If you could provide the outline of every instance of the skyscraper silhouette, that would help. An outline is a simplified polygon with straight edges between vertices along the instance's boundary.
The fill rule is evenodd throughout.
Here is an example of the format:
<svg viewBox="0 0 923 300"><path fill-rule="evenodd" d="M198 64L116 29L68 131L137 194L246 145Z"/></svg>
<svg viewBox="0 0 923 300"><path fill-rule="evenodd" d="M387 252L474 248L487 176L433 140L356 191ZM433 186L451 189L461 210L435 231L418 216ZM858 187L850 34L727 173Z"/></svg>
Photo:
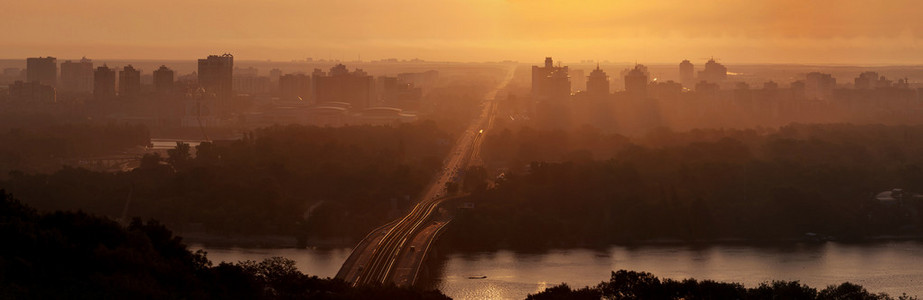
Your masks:
<svg viewBox="0 0 923 300"><path fill-rule="evenodd" d="M154 89L157 93L162 94L167 94L172 92L174 87L174 71L168 68L164 64L158 69L153 72L153 79Z"/></svg>
<svg viewBox="0 0 923 300"><path fill-rule="evenodd" d="M609 79L606 73L599 68L599 65L597 65L596 69L593 70L588 77L587 84L587 94L591 99L598 100L605 99L609 94L610 90L610 86Z"/></svg>
<svg viewBox="0 0 923 300"><path fill-rule="evenodd" d="M284 100L309 100L309 97L311 85L311 80L310 76L303 74L287 74L279 77L279 86L281 98Z"/></svg>
<svg viewBox="0 0 923 300"><path fill-rule="evenodd" d="M227 53L222 55L211 55L204 59L198 59L198 83L208 93L214 94L220 101L229 101L232 95L233 69L233 55Z"/></svg>
<svg viewBox="0 0 923 300"><path fill-rule="evenodd" d="M532 98L536 101L546 101L553 100L560 101L566 99L570 94L570 82L567 66L561 67L554 67L552 57L546 57L545 62L543 67L536 66L532 66Z"/></svg>
<svg viewBox="0 0 923 300"><path fill-rule="evenodd" d="M48 56L50 57L27 58L26 78L28 82L39 82L53 87L57 87L57 67L56 58Z"/></svg>
<svg viewBox="0 0 923 300"><path fill-rule="evenodd" d="M116 79L115 70L108 68L105 64L97 68L94 72L94 98L97 100L112 100L115 96L115 85Z"/></svg>
<svg viewBox="0 0 923 300"><path fill-rule="evenodd" d="M647 97L647 90L649 75L645 66L641 65L635 65L635 67L629 70L625 75L624 79L626 92L632 99L643 99Z"/></svg>
<svg viewBox="0 0 923 300"><path fill-rule="evenodd" d="M723 64L717 63L714 59L710 59L710 60L706 62L704 70L699 72L699 79L705 81L713 83L720 83L727 79L727 69Z"/></svg>
<svg viewBox="0 0 923 300"><path fill-rule="evenodd" d="M683 60L679 65L679 74L680 82L684 87L688 88L692 88L695 83L694 70L694 65L688 60Z"/></svg>
<svg viewBox="0 0 923 300"><path fill-rule="evenodd" d="M141 76L139 70L134 69L132 65L128 65L123 68L119 73L119 80L118 84L119 90L119 96L123 98L134 98L139 96L141 92L141 87L140 80Z"/></svg>
<svg viewBox="0 0 923 300"><path fill-rule="evenodd" d="M73 62L69 60L61 63L61 89L65 91L87 93L92 92L93 88L93 65L92 61L84 57L79 62Z"/></svg>
<svg viewBox="0 0 923 300"><path fill-rule="evenodd" d="M314 94L317 103L332 102L343 102L350 103L354 109L361 109L368 108L371 104L373 78L361 69L357 69L351 73L343 64L337 64L326 74L316 71L312 75Z"/></svg>

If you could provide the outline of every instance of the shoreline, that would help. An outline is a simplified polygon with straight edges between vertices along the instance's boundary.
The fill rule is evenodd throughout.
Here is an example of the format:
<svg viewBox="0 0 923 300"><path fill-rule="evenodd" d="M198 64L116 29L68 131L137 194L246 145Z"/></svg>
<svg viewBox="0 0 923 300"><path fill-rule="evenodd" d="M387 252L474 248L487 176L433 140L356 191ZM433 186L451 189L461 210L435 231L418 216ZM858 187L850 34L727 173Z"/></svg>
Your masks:
<svg viewBox="0 0 923 300"><path fill-rule="evenodd" d="M565 249L607 249L613 247L641 247L674 246L701 247L738 245L736 246L770 247L800 245L822 245L827 243L852 244L872 244L905 241L914 241L923 242L923 235L916 234L912 235L884 235L845 240L837 239L825 239L815 240L803 238L773 239L752 239L730 238L688 241L680 239L653 239L625 242L618 242L602 244L581 244L569 246L549 245L528 249L499 245L480 247L451 248L438 240L435 245L443 251L450 253L466 253L499 251L506 250L520 252L541 252ZM203 232L176 232L176 235L182 237L185 244L198 244L206 247L229 248L353 248L358 241L351 238L310 239L303 242L292 236L280 235L240 235L218 234Z"/></svg>
<svg viewBox="0 0 923 300"><path fill-rule="evenodd" d="M349 238L323 239L309 239L303 243L299 243L298 239L292 236L282 235L240 235L218 234L203 232L175 232L176 235L182 237L184 243L188 245L196 244L204 247L225 248L260 248L264 249L283 248L351 248L355 246L354 240Z"/></svg>

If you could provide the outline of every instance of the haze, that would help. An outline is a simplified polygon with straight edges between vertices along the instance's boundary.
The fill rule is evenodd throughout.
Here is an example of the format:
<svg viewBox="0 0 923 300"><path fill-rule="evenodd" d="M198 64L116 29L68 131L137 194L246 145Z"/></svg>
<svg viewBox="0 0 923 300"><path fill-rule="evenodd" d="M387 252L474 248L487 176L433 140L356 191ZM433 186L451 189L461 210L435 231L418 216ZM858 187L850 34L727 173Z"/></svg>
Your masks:
<svg viewBox="0 0 923 300"><path fill-rule="evenodd" d="M9 28L0 44L0 58L17 58L42 54L64 57L183 59L213 52L231 52L242 58L283 60L312 58L343 59L417 58L442 61L493 61L506 59L524 61L551 55L565 62L589 59L625 62L672 63L687 58L713 57L739 63L922 64L920 39L923 34L923 18L918 18L915 2L907 0L876 3L861 1L709 1L705 3L670 1L503 1L481 0L414 1L410 0L384 1L360 0L334 1L180 1L172 0L133 2L109 0L70 1L52 0L48 1L7 1L0 16L0 27Z"/></svg>

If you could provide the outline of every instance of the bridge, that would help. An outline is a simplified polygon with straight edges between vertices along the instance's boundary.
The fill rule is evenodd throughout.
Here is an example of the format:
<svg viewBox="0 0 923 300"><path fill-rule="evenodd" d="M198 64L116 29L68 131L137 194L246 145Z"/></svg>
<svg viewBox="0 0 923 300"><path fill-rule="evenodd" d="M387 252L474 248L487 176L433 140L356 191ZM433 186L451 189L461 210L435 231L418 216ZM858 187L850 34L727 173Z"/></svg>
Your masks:
<svg viewBox="0 0 923 300"><path fill-rule="evenodd" d="M515 67L511 67L503 81L485 96L480 113L459 138L450 153L443 170L426 189L419 201L405 216L374 229L356 246L335 277L350 282L354 286L374 284L393 284L397 286L411 286L415 284L427 254L435 240L452 220L452 215L440 205L462 196L446 197L444 187L459 175L459 171L466 169L469 165L480 163L480 150L485 132L493 125L493 117L496 106L495 100L499 91L508 85L513 76Z"/></svg>

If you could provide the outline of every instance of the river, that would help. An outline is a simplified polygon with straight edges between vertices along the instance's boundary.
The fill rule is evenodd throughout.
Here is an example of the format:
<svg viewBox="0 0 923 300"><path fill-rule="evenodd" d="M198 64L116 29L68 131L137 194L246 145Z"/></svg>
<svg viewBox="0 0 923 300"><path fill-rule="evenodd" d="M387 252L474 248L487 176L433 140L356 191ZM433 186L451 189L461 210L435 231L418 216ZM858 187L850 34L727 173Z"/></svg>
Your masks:
<svg viewBox="0 0 923 300"><path fill-rule="evenodd" d="M787 246L758 246L728 245L697 247L689 246L646 246L632 247L616 246L606 249L581 249L555 250L539 253L519 253L511 251L502 251L445 255L433 270L436 275L428 285L455 299L523 299L526 295L563 282L575 287L593 285L608 279L611 271L621 269L650 272L661 278L691 278L743 283L748 288L769 280L798 280L818 289L847 281L860 284L872 292L885 292L895 296L905 293L916 296L923 296L923 243L901 241L870 244L847 244L830 242L819 244L795 244ZM347 248L329 249L271 249L211 248L193 244L192 249L205 249L213 262L223 261L260 260L267 257L280 256L291 258L302 272L323 277L333 277L351 250ZM469 279L468 276L488 276L484 279Z"/></svg>

